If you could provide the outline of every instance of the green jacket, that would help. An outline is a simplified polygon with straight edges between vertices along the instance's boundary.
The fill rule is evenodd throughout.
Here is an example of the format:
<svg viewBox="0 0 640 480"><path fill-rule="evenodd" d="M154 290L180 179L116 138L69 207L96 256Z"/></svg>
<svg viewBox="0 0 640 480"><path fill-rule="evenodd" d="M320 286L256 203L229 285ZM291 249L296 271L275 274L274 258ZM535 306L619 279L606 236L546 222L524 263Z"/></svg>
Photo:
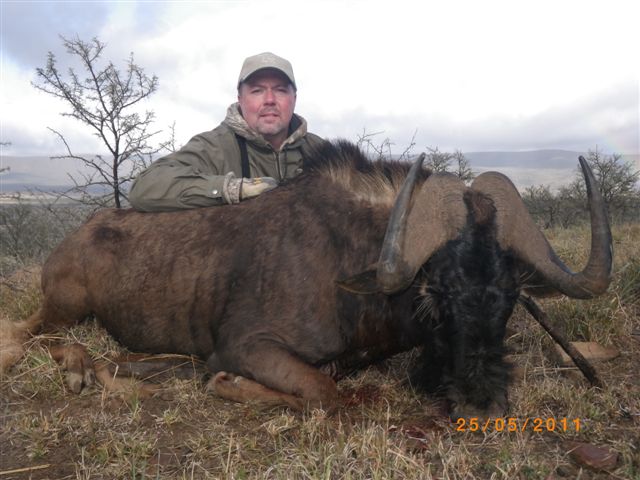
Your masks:
<svg viewBox="0 0 640 480"><path fill-rule="evenodd" d="M251 130L241 115L237 103L229 107L225 120L214 130L196 135L178 151L157 160L137 177L130 190L129 201L134 208L141 211L165 211L225 204L222 194L225 182L231 176L242 177L240 150L235 134L245 137L246 141L251 177L272 177L279 182L294 177L302 172L302 158L323 142L320 137L308 132L306 121L296 114L292 119L289 136L277 152L262 136Z"/></svg>

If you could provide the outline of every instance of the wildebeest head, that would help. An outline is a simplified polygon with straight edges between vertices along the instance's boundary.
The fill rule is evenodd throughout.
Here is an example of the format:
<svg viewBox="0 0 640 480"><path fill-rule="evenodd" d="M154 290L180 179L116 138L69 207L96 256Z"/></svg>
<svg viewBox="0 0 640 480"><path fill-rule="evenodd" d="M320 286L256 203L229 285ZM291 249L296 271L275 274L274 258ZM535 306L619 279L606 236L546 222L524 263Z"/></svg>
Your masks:
<svg viewBox="0 0 640 480"><path fill-rule="evenodd" d="M411 380L417 387L443 394L450 404L452 416L464 416L474 414L503 415L507 405L508 366L503 360L505 328L517 301L520 289L518 268L514 257L501 249L495 237L495 210L489 198L470 190L464 194L464 202L468 209L466 224L457 238L449 241L432 255L415 278L419 286L415 320L423 326L423 352Z"/></svg>
<svg viewBox="0 0 640 480"><path fill-rule="evenodd" d="M581 156L580 161L586 182L590 208L592 241L590 257L585 268L576 274L562 263L529 214L516 189L506 176L493 172L482 174L469 187L452 175L433 174L418 189L413 186L423 159L415 163L402 188L392 212L377 268L377 285L385 294L393 294L417 284L420 292L416 312L417 320L424 323L424 349L420 371L415 379L429 390L441 389L453 404L452 415L465 415L471 412L490 414L502 413L505 409L508 371L503 359L505 327L522 289L535 295L563 294L573 298L590 298L604 292L609 286L612 262L611 239L605 206L587 162Z"/></svg>

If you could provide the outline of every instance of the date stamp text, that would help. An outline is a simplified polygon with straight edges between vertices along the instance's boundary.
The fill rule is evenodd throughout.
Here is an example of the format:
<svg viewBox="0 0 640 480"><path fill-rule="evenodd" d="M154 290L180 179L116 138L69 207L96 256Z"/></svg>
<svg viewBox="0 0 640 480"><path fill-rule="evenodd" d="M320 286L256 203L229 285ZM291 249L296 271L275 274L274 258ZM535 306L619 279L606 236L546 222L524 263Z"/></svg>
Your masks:
<svg viewBox="0 0 640 480"><path fill-rule="evenodd" d="M482 418L472 417L470 418L458 418L456 421L456 431L463 432L525 432L527 429L535 433L552 432L581 432L581 423L579 418L559 418L527 417L523 418L513 417L508 417Z"/></svg>

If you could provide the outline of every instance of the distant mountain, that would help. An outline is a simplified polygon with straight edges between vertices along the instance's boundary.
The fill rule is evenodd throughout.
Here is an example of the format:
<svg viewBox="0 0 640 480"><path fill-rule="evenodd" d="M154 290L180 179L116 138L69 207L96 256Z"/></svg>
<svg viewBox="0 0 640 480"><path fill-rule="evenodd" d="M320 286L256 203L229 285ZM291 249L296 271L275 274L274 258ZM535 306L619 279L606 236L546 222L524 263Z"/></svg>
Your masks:
<svg viewBox="0 0 640 480"><path fill-rule="evenodd" d="M538 150L519 152L463 152L475 174L490 170L500 171L511 178L518 188L525 188L529 186L542 184L557 187L568 183L576 176L578 165L578 156L586 153L561 150ZM52 160L48 157L36 156L0 156L1 167L11 169L0 173L0 194L6 194L33 189L61 191L69 187L72 183L69 178L69 172L78 178L78 171L88 171L79 161L68 159ZM623 155L623 160L632 162L640 171L640 155Z"/></svg>
<svg viewBox="0 0 640 480"><path fill-rule="evenodd" d="M561 150L538 150L534 151L514 152L463 152L465 156L470 162L471 166L496 168L505 167L516 167L546 169L562 169L571 168L578 165L578 156L587 154L581 152L577 152Z"/></svg>
<svg viewBox="0 0 640 480"><path fill-rule="evenodd" d="M474 152L464 153L474 173L478 174L487 171L500 171L509 177L520 190L533 185L548 185L553 188L557 188L571 181L575 175L578 164L578 157L584 153L560 150L537 150L535 151L511 152Z"/></svg>
<svg viewBox="0 0 640 480"><path fill-rule="evenodd" d="M492 170L501 172L508 176L519 189L535 185L548 185L553 188L568 184L573 180L578 172L579 164L578 159L580 155L587 156L587 152L580 152L561 150L537 150L535 151L511 152L463 152L469 162L472 169L476 174ZM631 163L640 171L640 155L634 155L623 155L623 160Z"/></svg>
<svg viewBox="0 0 640 480"><path fill-rule="evenodd" d="M80 161L69 159L58 159L54 160L44 156L0 156L0 166L10 169L0 174L0 193L4 194L34 189L63 191L73 184L69 177L68 172L78 177L77 172L87 171Z"/></svg>

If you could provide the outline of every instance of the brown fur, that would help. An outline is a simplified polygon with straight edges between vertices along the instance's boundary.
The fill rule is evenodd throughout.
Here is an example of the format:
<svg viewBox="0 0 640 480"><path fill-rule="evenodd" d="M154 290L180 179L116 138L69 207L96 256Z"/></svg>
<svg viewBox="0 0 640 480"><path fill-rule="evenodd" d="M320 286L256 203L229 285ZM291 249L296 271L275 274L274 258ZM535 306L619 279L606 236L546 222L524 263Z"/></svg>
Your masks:
<svg viewBox="0 0 640 480"><path fill-rule="evenodd" d="M124 210L106 210L99 212L74 233L68 236L46 261L43 273L44 302L30 322L48 329L71 325L94 314L114 337L136 352L192 354L207 359L214 372L223 371L249 378L274 391L304 399L314 405L332 405L337 395L335 381L315 368L351 351L370 348L392 351L407 348L392 320L396 315L410 315L411 295L397 304L382 294L364 299L339 291L335 282L361 272L377 260L394 194L409 166L401 164L372 164L351 146L343 145L330 151L326 162L308 166L308 173L273 191L235 206L153 214ZM69 368L69 385L75 392L90 382L90 368L80 352L69 352L60 362ZM379 331L389 331L389 338L380 347ZM371 332L371 323L380 325Z"/></svg>

